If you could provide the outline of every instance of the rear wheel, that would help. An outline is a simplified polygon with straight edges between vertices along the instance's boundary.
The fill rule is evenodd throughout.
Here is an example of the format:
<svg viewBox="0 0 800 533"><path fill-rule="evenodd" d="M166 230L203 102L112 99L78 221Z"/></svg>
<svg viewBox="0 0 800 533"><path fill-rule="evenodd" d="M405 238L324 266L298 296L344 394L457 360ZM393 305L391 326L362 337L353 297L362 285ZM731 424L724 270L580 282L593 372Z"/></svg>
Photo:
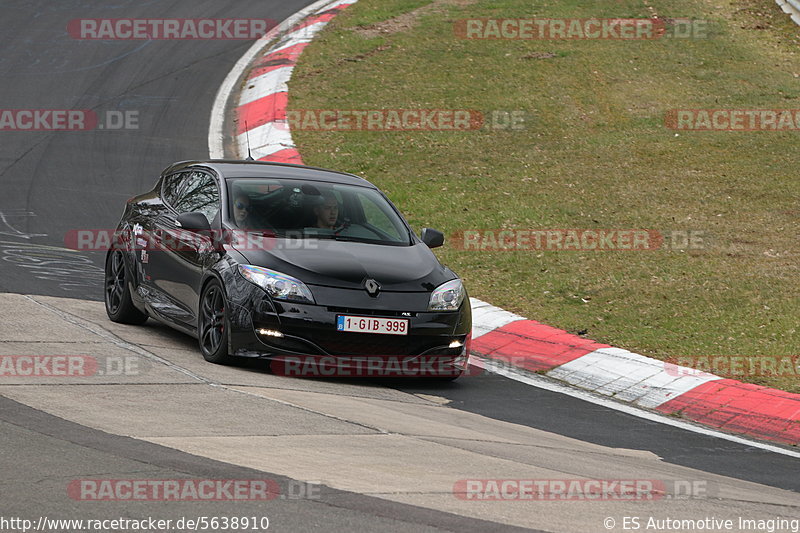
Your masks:
<svg viewBox="0 0 800 533"><path fill-rule="evenodd" d="M202 293L200 300L200 306L198 315L198 335L200 350L205 360L217 364L227 364L233 360L228 354L228 330L226 322L226 302L221 283L215 279L207 284Z"/></svg>
<svg viewBox="0 0 800 533"><path fill-rule="evenodd" d="M122 250L115 249L107 256L105 268L105 286L104 297L107 314L111 321L119 323L137 325L143 324L148 318L146 314L138 310L133 304L129 290L129 279Z"/></svg>

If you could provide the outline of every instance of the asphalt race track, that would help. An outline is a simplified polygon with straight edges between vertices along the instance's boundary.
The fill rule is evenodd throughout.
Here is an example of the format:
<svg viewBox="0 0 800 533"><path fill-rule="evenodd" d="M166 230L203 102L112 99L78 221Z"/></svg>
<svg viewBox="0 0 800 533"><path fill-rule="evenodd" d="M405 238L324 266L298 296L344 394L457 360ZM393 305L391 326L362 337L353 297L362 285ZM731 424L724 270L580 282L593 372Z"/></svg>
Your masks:
<svg viewBox="0 0 800 533"><path fill-rule="evenodd" d="M216 92L229 70L253 42L241 40L76 40L67 33L68 21L81 18L267 18L280 21L312 2L288 0L166 1L4 0L0 24L0 100L2 109L91 109L101 117L135 116L138 127L81 131L2 131L0 146L0 355L86 354L99 360L132 358L143 371L136 375L101 375L89 380L0 380L0 517L119 518L268 515L271 529L283 531L484 531L488 530L605 531L602 518L687 512L696 519L709 515L800 517L800 459L668 426L488 373L444 385L406 381L291 380L267 374L259 361L223 368L204 363L191 339L151 322L139 329L107 322L102 304L102 252L80 252L64 249L69 230L114 228L126 199L151 187L167 163L207 157L209 114ZM456 499L448 488L470 473L480 479L509 477L702 480L712 487L708 495L685 502L601 502L484 502L480 505ZM67 496L70 480L85 479L272 479L284 489L299 480L323 480L319 498L276 498L267 502L86 502Z"/></svg>
<svg viewBox="0 0 800 533"><path fill-rule="evenodd" d="M124 0L117 2L64 1L3 1L0 99L6 109L89 109L104 117L108 111L137 113L138 129L41 132L4 132L0 153L3 192L0 202L0 239L4 256L0 291L100 299L98 270L85 263L87 257L99 266L102 254L66 254L50 249L46 265L41 245L65 247L65 229L114 229L127 199L152 187L165 166L174 161L208 157L207 144L209 117L214 97L226 74L253 41L233 40L171 40L149 41L127 40L76 40L67 33L68 21L81 18L267 18L279 21L311 2L282 0L225 2L203 1L168 2ZM36 251L23 252L29 244L36 244ZM71 268L81 273L77 276L62 272Z"/></svg>

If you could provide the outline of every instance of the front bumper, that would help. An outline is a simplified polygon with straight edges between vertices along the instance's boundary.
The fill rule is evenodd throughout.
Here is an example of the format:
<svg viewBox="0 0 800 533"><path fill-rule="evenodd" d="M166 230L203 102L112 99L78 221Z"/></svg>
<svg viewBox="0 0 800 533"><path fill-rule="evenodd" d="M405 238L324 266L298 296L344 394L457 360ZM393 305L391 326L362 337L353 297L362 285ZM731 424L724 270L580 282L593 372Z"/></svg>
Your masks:
<svg viewBox="0 0 800 533"><path fill-rule="evenodd" d="M392 304L401 308L385 309L386 305L364 306L365 301L348 301L351 291L342 291L342 306L302 304L273 301L259 288L248 284L239 287L239 291L229 295L230 354L237 356L270 358L291 365L300 361L306 369L310 363L319 368L337 367L342 375L379 375L380 368L397 370L404 375L417 369L421 375L459 373L466 369L471 335L471 312L467 297L458 312L430 312L408 311L419 306L420 294L409 295L407 308L403 308L403 294L391 295ZM375 317L408 319L409 323L409 335L392 335L336 331L337 316L342 314Z"/></svg>

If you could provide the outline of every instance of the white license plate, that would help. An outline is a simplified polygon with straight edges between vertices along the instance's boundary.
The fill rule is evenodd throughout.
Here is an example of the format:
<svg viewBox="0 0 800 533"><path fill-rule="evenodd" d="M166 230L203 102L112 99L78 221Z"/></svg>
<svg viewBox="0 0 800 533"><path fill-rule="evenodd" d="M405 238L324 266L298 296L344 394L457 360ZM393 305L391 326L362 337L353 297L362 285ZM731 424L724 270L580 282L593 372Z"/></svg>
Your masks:
<svg viewBox="0 0 800 533"><path fill-rule="evenodd" d="M337 315L337 330L344 332L353 332L372 333L396 335L407 335L409 328L409 321L406 319L394 319L359 316Z"/></svg>

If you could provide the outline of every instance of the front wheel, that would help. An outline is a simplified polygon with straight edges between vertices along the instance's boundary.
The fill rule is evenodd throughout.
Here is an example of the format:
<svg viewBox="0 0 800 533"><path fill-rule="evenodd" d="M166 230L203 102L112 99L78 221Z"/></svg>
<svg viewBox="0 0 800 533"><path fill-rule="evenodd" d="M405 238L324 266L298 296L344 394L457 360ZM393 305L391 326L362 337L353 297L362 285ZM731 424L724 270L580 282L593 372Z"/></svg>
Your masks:
<svg viewBox="0 0 800 533"><path fill-rule="evenodd" d="M122 250L115 249L106 257L105 272L105 285L104 298L107 315L111 321L119 323L137 325L143 324L149 316L136 308L132 301L129 289L129 279Z"/></svg>
<svg viewBox="0 0 800 533"><path fill-rule="evenodd" d="M200 306L198 315L198 335L200 350L205 360L217 364L227 364L233 360L228 354L228 330L226 322L226 302L224 293L220 282L215 279L207 284L202 293L200 300Z"/></svg>

